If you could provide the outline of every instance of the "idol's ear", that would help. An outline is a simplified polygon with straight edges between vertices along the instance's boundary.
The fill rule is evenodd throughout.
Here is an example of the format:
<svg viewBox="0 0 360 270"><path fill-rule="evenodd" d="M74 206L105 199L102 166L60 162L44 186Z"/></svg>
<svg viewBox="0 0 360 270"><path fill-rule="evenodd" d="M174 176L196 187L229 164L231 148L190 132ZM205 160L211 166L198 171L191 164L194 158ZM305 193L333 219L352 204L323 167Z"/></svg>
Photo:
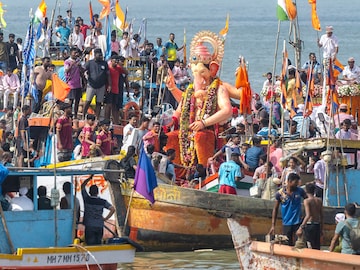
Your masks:
<svg viewBox="0 0 360 270"><path fill-rule="evenodd" d="M213 61L211 63L210 61L209 67L210 73L212 77L215 77L219 69L219 64L217 62Z"/></svg>

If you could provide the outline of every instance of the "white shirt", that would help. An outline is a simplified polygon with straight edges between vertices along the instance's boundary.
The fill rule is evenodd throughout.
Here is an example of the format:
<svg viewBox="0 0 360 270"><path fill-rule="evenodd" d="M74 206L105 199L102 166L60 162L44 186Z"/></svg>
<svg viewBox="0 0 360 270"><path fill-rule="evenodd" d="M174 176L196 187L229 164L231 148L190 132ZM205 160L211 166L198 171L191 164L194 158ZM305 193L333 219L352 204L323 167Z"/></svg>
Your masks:
<svg viewBox="0 0 360 270"><path fill-rule="evenodd" d="M331 37L328 37L327 34L323 34L320 39L319 44L322 45L323 51L323 58L326 59L332 57L336 54L336 49L338 46L338 40L337 38L333 33Z"/></svg>
<svg viewBox="0 0 360 270"><path fill-rule="evenodd" d="M231 121L231 126L234 127L235 127L239 124L244 122L244 117L240 115L238 117L234 118L232 116Z"/></svg>
<svg viewBox="0 0 360 270"><path fill-rule="evenodd" d="M81 50L83 50L84 44L84 37L82 33L77 34L77 33L74 32L70 35L69 40L69 45L71 46L75 46Z"/></svg>
<svg viewBox="0 0 360 270"><path fill-rule="evenodd" d="M128 41L124 39L123 38L120 42L120 48L121 48L120 52L121 56L123 56L125 58L129 58L129 50Z"/></svg>
<svg viewBox="0 0 360 270"><path fill-rule="evenodd" d="M130 123L126 125L123 130L123 143L124 145L128 143L127 142L130 136L130 134L127 134L131 131L134 131L132 130L136 127L132 126Z"/></svg>
<svg viewBox="0 0 360 270"><path fill-rule="evenodd" d="M34 205L31 199L29 199L25 194L24 196L14 197L11 201L12 211L31 211L34 209Z"/></svg>
<svg viewBox="0 0 360 270"><path fill-rule="evenodd" d="M351 69L349 65L346 65L342 73L343 76L345 77L345 76L349 79L355 79L356 82L359 82L360 74L360 68L358 66L354 65L352 69Z"/></svg>

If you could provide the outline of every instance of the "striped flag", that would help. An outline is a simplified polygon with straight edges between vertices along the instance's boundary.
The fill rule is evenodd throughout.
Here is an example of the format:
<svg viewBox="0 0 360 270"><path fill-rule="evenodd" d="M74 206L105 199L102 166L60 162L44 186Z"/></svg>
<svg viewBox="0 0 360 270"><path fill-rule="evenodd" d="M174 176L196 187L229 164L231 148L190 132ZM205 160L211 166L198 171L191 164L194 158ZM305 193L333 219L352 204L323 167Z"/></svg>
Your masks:
<svg viewBox="0 0 360 270"><path fill-rule="evenodd" d="M118 0L117 0L115 6L115 10L114 25L119 29L123 31L125 28L125 23L126 25L125 19L125 15L120 5Z"/></svg>
<svg viewBox="0 0 360 270"><path fill-rule="evenodd" d="M315 30L320 31L321 29L320 21L319 20L316 9L316 0L308 0L308 1L311 6L312 10L311 17L312 21L312 25Z"/></svg>
<svg viewBox="0 0 360 270"><path fill-rule="evenodd" d="M341 74L344 69L344 67L341 62L337 59L335 59L333 63L333 76L336 78Z"/></svg>
<svg viewBox="0 0 360 270"><path fill-rule="evenodd" d="M229 14L227 14L227 16L225 26L219 33L219 36L220 34L223 38L224 39L225 39L229 29Z"/></svg>
<svg viewBox="0 0 360 270"><path fill-rule="evenodd" d="M296 7L292 1L293 0L278 0L277 7L277 16L278 20L283 21L287 20L291 20L295 19L297 15L297 11Z"/></svg>
<svg viewBox="0 0 360 270"><path fill-rule="evenodd" d="M21 85L22 91L21 89L22 95L24 98L28 93L30 88L29 75L28 70L32 70L33 64L34 66L36 52L35 47L35 32L33 27L33 21L30 21L27 32L23 48L23 63L22 72L23 84Z"/></svg>
<svg viewBox="0 0 360 270"><path fill-rule="evenodd" d="M42 22L46 16L47 6L44 0L42 0L37 9L34 15L34 22L37 23Z"/></svg>
<svg viewBox="0 0 360 270"><path fill-rule="evenodd" d="M338 98L338 94L335 87L336 85L336 79L334 75L333 62L330 58L329 68L327 76L327 85L329 86L329 90L327 96L327 106L329 113L335 114L338 108L340 103ZM330 111L331 107L333 109ZM335 66L335 61L334 64Z"/></svg>
<svg viewBox="0 0 360 270"><path fill-rule="evenodd" d="M93 11L91 1L89 1L89 10L90 22L93 27L95 26L95 23Z"/></svg>

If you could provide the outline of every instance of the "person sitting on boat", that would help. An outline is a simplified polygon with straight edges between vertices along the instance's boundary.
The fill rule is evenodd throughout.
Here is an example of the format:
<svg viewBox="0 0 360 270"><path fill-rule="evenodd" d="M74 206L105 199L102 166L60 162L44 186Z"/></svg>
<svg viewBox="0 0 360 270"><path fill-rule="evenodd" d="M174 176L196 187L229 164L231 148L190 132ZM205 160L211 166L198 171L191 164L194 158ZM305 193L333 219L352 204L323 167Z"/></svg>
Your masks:
<svg viewBox="0 0 360 270"><path fill-rule="evenodd" d="M339 238L342 237L341 245L342 245L341 253L348 254L359 254L359 251L352 248L350 236L351 226L352 228L356 228L358 227L359 219L355 217L356 211L356 205L353 203L348 203L345 207L344 213L345 213L346 218L344 221L340 221L336 226L335 232L330 244L329 249L330 252L334 251L335 247L336 244Z"/></svg>
<svg viewBox="0 0 360 270"><path fill-rule="evenodd" d="M175 80L176 84L186 84L190 82L190 77L188 73L186 68L184 67L184 63L178 59L177 59L172 70Z"/></svg>
<svg viewBox="0 0 360 270"><path fill-rule="evenodd" d="M322 35L320 39L318 39L317 43L320 48L323 48L323 59L336 59L339 48L338 39L333 33L333 27L331 26L326 26L326 34Z"/></svg>
<svg viewBox="0 0 360 270"><path fill-rule="evenodd" d="M360 67L356 65L355 66L355 61L354 57L350 57L348 60L348 64L344 69L342 72L343 77L341 81L342 82L346 84L359 84L360 82Z"/></svg>
<svg viewBox="0 0 360 270"><path fill-rule="evenodd" d="M314 83L315 87L317 86L321 86L323 81L322 80L322 68L320 63L316 61L316 56L314 52L310 52L309 55L309 60L305 62L303 66L302 67L302 73L305 74L306 78L310 77L309 76L308 74L310 71L314 79ZM305 83L307 82L305 81L304 81Z"/></svg>
<svg viewBox="0 0 360 270"><path fill-rule="evenodd" d="M131 145L130 145L124 158L120 160L120 165L125 171L125 176L128 178L134 179L135 175L136 167L137 169L137 164L134 158L134 157L136 154L136 150L135 146Z"/></svg>
<svg viewBox="0 0 360 270"><path fill-rule="evenodd" d="M115 211L115 207L111 205L108 201L99 197L99 188L95 184L90 186L89 191L89 195L86 190L86 186L92 178L92 176L87 179L81 184L81 192L84 203L84 212L83 223L85 226L85 241L87 245L100 245L102 242L104 223L106 221L113 215ZM109 212L105 218L103 216L103 211L105 207Z"/></svg>
<svg viewBox="0 0 360 270"><path fill-rule="evenodd" d="M220 165L219 172L219 183L220 187L219 189L219 193L231 194L236 195L236 181L240 181L243 177L241 171L241 169L239 163L239 154L237 153L232 153L231 156L231 160L223 163Z"/></svg>
<svg viewBox="0 0 360 270"><path fill-rule="evenodd" d="M47 190L46 186L39 186L37 190L39 198L38 199L38 210L50 210L54 208L51 206L51 202L50 198L47 197Z"/></svg>
<svg viewBox="0 0 360 270"><path fill-rule="evenodd" d="M20 82L19 77L15 74L13 74L13 70L10 68L7 69L7 74L3 77L4 95L4 108L7 108L8 106L9 95L13 93L13 106L14 110L16 109L18 102L19 95L20 91Z"/></svg>
<svg viewBox="0 0 360 270"><path fill-rule="evenodd" d="M284 136L283 134L285 140L293 140L298 139L300 138L300 134L297 130L298 123L297 122L297 121L292 120L291 122L289 131L284 132Z"/></svg>
<svg viewBox="0 0 360 270"><path fill-rule="evenodd" d="M27 187L21 187L19 190L19 196L11 199L11 210L14 211L30 211L34 210L34 205L32 200L27 197L28 189Z"/></svg>
<svg viewBox="0 0 360 270"><path fill-rule="evenodd" d="M302 199L305 199L307 197L305 191L299 187L300 176L294 173L290 173L288 177L288 185L282 188L277 192L275 196L276 198L272 213L272 225L269 232L270 235L274 235L275 231L276 219L277 219L279 206L281 205L282 223L282 233L288 237L288 245L293 246L295 242L295 234L299 227L301 223L301 207Z"/></svg>
<svg viewBox="0 0 360 270"><path fill-rule="evenodd" d="M334 124L337 129L338 127L339 129L341 122L342 124L345 119L349 119L350 121L354 121L354 119L353 115L347 113L348 109L348 105L344 103L341 103L339 107L339 113L334 115Z"/></svg>
<svg viewBox="0 0 360 270"><path fill-rule="evenodd" d="M111 133L109 130L110 121L109 119L105 119L101 121L100 120L99 126L100 130L96 138L96 146L99 151L101 156L105 156L113 154L112 153L112 149L111 142L112 140Z"/></svg>
<svg viewBox="0 0 360 270"><path fill-rule="evenodd" d="M336 135L335 133L335 138L345 140L350 140L354 139L356 140L358 139L353 137L355 136L351 133L350 129L351 125L351 121L349 119L345 119L342 123L341 125L341 129L337 131Z"/></svg>
<svg viewBox="0 0 360 270"><path fill-rule="evenodd" d="M271 126L270 132L269 129L269 119L263 118L265 119L261 119L260 124L261 129L260 130L256 135L261 137L265 140L267 140L269 135L272 136L277 137L278 135L277 131L273 128Z"/></svg>
<svg viewBox="0 0 360 270"><path fill-rule="evenodd" d="M67 161L71 160L72 156L73 146L73 141L72 137L73 133L72 124L72 108L70 104L68 103L63 103L61 107L64 112L64 113L56 122L56 135L57 143L58 159L60 162Z"/></svg>
<svg viewBox="0 0 360 270"><path fill-rule="evenodd" d="M257 136L253 136L252 141L253 145L248 149L246 153L245 164L242 163L245 169L245 171L252 176L255 171L255 169L259 166L259 162L260 158L264 153L264 151L261 145L262 138Z"/></svg>
<svg viewBox="0 0 360 270"><path fill-rule="evenodd" d="M292 121L297 121L296 132L299 133L301 138L308 138L309 136L309 128L310 118L306 116L304 116L304 104L298 104L298 106L296 110L296 114L293 116Z"/></svg>
<svg viewBox="0 0 360 270"><path fill-rule="evenodd" d="M236 127L239 124L244 123L244 118L243 116L239 114L239 111L237 107L233 107L232 110L232 114L231 121L230 123L232 127Z"/></svg>
<svg viewBox="0 0 360 270"><path fill-rule="evenodd" d="M175 158L175 150L173 149L168 149L166 153L167 159L166 170L165 175L173 182L171 183L175 183L176 179L175 166L173 162L173 161Z"/></svg>

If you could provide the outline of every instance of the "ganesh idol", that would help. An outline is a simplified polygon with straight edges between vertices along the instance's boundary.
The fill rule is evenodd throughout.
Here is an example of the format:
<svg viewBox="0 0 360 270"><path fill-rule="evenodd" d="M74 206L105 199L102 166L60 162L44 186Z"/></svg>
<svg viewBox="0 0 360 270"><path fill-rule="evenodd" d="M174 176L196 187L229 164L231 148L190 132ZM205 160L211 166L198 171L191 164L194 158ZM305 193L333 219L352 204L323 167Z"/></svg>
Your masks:
<svg viewBox="0 0 360 270"><path fill-rule="evenodd" d="M174 126L178 126L178 130L175 130L168 133L168 139L167 148L175 148L177 157L174 162L182 165L188 169L192 168L195 164L201 164L206 167L208 159L213 156L216 145L216 132L218 127L226 122L232 116L232 107L230 101L231 97L239 99L241 89L237 89L229 84L221 81L217 76L224 53L224 47L223 40L214 33L207 31L201 31L195 35L191 43L190 52L190 66L193 77L193 81L184 92L180 91L176 86L175 81L170 70L166 81L168 89L173 95L179 104L173 115L173 120Z"/></svg>

